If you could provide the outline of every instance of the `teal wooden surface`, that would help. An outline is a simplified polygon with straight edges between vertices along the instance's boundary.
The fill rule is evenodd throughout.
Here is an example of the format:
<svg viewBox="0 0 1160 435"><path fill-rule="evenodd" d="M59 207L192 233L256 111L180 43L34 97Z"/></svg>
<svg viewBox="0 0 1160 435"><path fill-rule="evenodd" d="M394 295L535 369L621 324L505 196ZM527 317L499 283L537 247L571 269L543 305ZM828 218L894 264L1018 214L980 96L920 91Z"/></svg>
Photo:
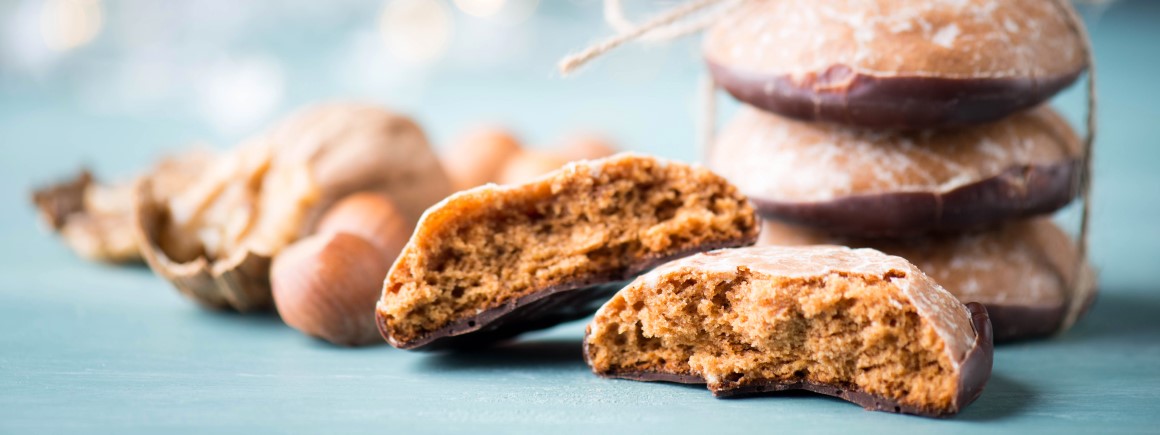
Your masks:
<svg viewBox="0 0 1160 435"><path fill-rule="evenodd" d="M197 138L226 143L242 133L217 133L179 108L138 113L104 111L80 100L69 87L7 77L0 87L0 365L0 433L105 432L146 433L167 432L444 433L474 431L490 433L795 433L799 432L924 433L1030 433L1160 433L1160 224L1160 138L1160 83L1160 3L1148 1L1119 1L1092 25L1100 68L1101 110L1092 247L1103 290L1093 310L1073 331L1052 340L1005 345L996 350L994 374L981 398L953 420L936 420L863 411L855 405L816 395L795 393L719 401L701 387L605 380L591 375L579 355L583 322L565 325L488 351L436 354L410 353L383 346L353 350L333 347L304 337L282 325L275 315L241 315L201 311L144 268L118 268L80 261L38 226L27 200L27 189L86 163L104 174L127 176L159 154ZM551 74L554 57L601 34L595 3L545 5L540 27L556 32L539 42L522 66L482 75L439 69L421 98L397 104L417 116L441 144L462 127L482 118L511 123L540 144L562 131L584 125L613 133L629 148L687 160L693 158L692 92L699 70L692 41L654 49L630 49L571 81ZM312 55L300 50L288 59L295 74L283 107L323 98L353 96L393 104L392 96L352 94L335 85L310 86ZM645 81L616 73L642 56L662 56L664 69ZM1073 120L1080 119L1082 98L1073 88L1055 102Z"/></svg>

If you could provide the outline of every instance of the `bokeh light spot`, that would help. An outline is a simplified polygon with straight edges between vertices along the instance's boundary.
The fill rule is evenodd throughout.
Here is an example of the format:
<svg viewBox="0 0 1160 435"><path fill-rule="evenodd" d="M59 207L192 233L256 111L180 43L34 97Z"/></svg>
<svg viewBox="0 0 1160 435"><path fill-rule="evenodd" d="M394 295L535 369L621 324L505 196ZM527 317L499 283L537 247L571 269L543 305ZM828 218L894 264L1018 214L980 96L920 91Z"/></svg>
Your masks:
<svg viewBox="0 0 1160 435"><path fill-rule="evenodd" d="M420 65L430 63L440 58L446 52L452 36L452 19L449 9L444 2L437 0L389 0L385 5L380 16L378 26L380 34L389 53L404 63Z"/></svg>

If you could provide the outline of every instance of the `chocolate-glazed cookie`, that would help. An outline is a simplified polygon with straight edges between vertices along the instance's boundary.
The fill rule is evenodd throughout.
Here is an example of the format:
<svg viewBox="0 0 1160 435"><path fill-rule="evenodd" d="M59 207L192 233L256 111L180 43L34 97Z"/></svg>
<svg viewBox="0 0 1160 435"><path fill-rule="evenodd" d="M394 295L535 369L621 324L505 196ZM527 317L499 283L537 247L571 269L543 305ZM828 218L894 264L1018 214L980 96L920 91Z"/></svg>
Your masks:
<svg viewBox="0 0 1160 435"><path fill-rule="evenodd" d="M872 248L907 259L964 303L977 302L987 306L996 342L1048 336L1059 329L1076 283L1077 248L1074 242L1048 218L1035 218L1012 222L984 232L909 239L865 239L833 236L804 227L767 220L763 222L758 245L798 246L822 244ZM1093 298L1096 292L1093 288L1088 294Z"/></svg>
<svg viewBox="0 0 1160 435"><path fill-rule="evenodd" d="M427 211L387 277L376 314L381 332L393 346L409 349L476 346L589 315L620 286L615 285L670 259L712 249L754 244L758 228L754 210L732 184L704 168L627 153L607 158L573 163L529 183L503 186L486 185L454 194Z"/></svg>
<svg viewBox="0 0 1160 435"><path fill-rule="evenodd" d="M871 409L934 416L954 415L978 397L991 373L992 339L985 307L976 303L965 306L906 260L869 249L854 249L832 246L792 247L766 246L712 251L668 263L634 280L598 311L585 336L585 358L596 374L609 377L705 384L717 397L801 388L838 397Z"/></svg>
<svg viewBox="0 0 1160 435"><path fill-rule="evenodd" d="M1074 199L1080 147L1076 134L1061 117L1045 105L994 123L965 128L906 132L883 132L796 121L747 107L742 109L724 130L706 156L710 168L726 176L751 199L760 214L837 234L859 236L894 236L957 231L985 227L1012 218L1051 213Z"/></svg>
<svg viewBox="0 0 1160 435"><path fill-rule="evenodd" d="M1045 0L977 0L924 2L903 0L782 0L748 2L708 30L703 52L713 79L739 100L772 112L799 119L878 128L933 128L994 121L1043 102L1076 80L1086 67L1082 39L1069 22L1067 1Z"/></svg>

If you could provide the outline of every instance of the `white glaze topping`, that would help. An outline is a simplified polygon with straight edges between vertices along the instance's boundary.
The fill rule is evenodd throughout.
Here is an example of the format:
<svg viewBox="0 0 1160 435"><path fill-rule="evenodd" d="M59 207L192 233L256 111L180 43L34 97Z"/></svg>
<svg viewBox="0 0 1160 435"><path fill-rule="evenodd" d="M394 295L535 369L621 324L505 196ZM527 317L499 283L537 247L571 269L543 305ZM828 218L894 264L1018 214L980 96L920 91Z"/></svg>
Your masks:
<svg viewBox="0 0 1160 435"><path fill-rule="evenodd" d="M929 192L942 193L995 176L1009 169L1032 165L1058 165L1078 157L1080 140L1063 119L1048 107L1042 106L994 123L962 129L906 133L852 129L835 125L794 121L751 108L743 108L725 128L708 154L708 167L732 181L748 196L775 201L823 201L851 195L903 192Z"/></svg>
<svg viewBox="0 0 1160 435"><path fill-rule="evenodd" d="M901 75L923 77L970 78L1024 77L1034 79L1080 71L1084 63L1081 40L1070 27L1066 16L1054 0L777 0L750 2L709 30L704 49L706 57L719 64L748 71L796 76L823 71L835 65L845 65L855 71L880 76Z"/></svg>

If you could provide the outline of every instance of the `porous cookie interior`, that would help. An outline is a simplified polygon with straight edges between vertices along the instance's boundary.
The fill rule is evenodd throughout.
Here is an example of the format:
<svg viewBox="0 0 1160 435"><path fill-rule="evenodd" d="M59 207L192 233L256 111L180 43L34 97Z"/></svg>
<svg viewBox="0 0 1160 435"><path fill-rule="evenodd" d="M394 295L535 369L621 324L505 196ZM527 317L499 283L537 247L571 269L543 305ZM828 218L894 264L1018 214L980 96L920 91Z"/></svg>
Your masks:
<svg viewBox="0 0 1160 435"><path fill-rule="evenodd" d="M588 360L596 372L615 376L645 373L667 373L699 376L716 392L760 384L814 382L883 396L904 404L934 411L952 408L957 391L957 371L944 351L945 343L894 283L906 274L896 270L885 276L837 273L810 278L789 278L769 276L742 268L736 273L681 271L665 274L653 285L634 285L624 290L598 313L587 338Z"/></svg>
<svg viewBox="0 0 1160 435"><path fill-rule="evenodd" d="M473 316L511 300L554 287L597 283L630 278L641 263L714 246L749 244L756 238L756 220L745 198L720 177L704 169L674 163L665 164L649 158L615 158L599 167L577 165L549 178L523 186L479 189L451 198L421 226L389 276L378 314L396 342L408 342L456 321Z"/></svg>

